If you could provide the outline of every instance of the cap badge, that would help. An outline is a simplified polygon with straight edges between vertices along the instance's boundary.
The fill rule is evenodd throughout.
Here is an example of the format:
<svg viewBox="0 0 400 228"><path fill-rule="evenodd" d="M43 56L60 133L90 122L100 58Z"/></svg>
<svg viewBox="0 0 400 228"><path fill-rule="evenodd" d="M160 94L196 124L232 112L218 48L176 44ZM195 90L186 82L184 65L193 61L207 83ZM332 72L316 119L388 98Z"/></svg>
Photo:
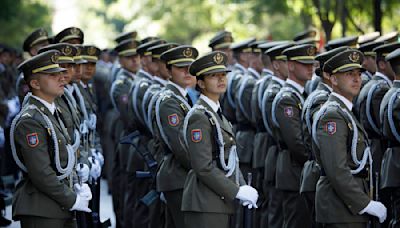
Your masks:
<svg viewBox="0 0 400 228"><path fill-rule="evenodd" d="M219 65L220 64L224 61L224 56L220 53L218 53L214 55L213 58L214 62Z"/></svg>
<svg viewBox="0 0 400 228"><path fill-rule="evenodd" d="M192 49L190 48L186 48L183 52L183 56L187 58L191 58L193 53L192 54Z"/></svg>
<svg viewBox="0 0 400 228"><path fill-rule="evenodd" d="M96 52L96 48L92 47L88 47L87 51L89 55L93 56L93 54L94 56Z"/></svg>
<svg viewBox="0 0 400 228"><path fill-rule="evenodd" d="M47 36L46 31L42 30L41 31L40 29L39 34L40 37Z"/></svg>
<svg viewBox="0 0 400 228"><path fill-rule="evenodd" d="M72 29L71 27L70 33L73 35L79 35L79 33L80 33L78 28L73 27Z"/></svg>
<svg viewBox="0 0 400 228"><path fill-rule="evenodd" d="M360 58L360 54L358 52L354 52L349 55L349 60L354 63L354 62L358 62Z"/></svg>
<svg viewBox="0 0 400 228"><path fill-rule="evenodd" d="M232 37L230 36L225 36L224 38L224 42L232 42Z"/></svg>
<svg viewBox="0 0 400 228"><path fill-rule="evenodd" d="M66 56L70 56L72 53L72 48L68 46L67 46L62 49L62 53Z"/></svg>
<svg viewBox="0 0 400 228"><path fill-rule="evenodd" d="M76 56L82 55L81 54L81 49L82 48L78 47L77 48Z"/></svg>
<svg viewBox="0 0 400 228"><path fill-rule="evenodd" d="M54 63L58 63L59 54L58 53L54 53L51 57L51 61Z"/></svg>
<svg viewBox="0 0 400 228"><path fill-rule="evenodd" d="M310 56L314 56L316 54L316 50L315 47L309 47L307 50L307 54Z"/></svg>

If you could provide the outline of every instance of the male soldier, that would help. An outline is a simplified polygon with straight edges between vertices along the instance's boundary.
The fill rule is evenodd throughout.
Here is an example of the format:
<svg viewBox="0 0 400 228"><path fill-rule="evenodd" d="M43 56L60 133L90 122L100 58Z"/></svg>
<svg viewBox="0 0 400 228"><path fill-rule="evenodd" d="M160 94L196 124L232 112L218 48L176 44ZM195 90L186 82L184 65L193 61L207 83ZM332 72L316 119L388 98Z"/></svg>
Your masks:
<svg viewBox="0 0 400 228"><path fill-rule="evenodd" d="M158 69L158 74L154 75L153 80L154 82L162 87L166 86L167 83L171 76L168 70L165 62L160 59L161 54L166 51L175 47L179 46L178 44L174 43L168 43L164 44L160 44L152 47L147 50L151 52L152 62L158 65L157 67Z"/></svg>
<svg viewBox="0 0 400 228"><path fill-rule="evenodd" d="M399 108L400 106L398 97L400 92L400 49L398 49L388 54L384 59L389 62L395 74L395 78L393 85L385 95L380 106L380 116L383 135L388 142L388 147L383 157L380 178L380 187L387 190L386 191L391 197L391 210L388 208L390 215L394 215L392 219L388 216L386 223L391 227L395 226L399 223L398 219L400 214L400 179L398 175L399 171L399 160L400 139L398 131L399 127Z"/></svg>
<svg viewBox="0 0 400 228"><path fill-rule="evenodd" d="M277 157L279 152L277 148L276 133L273 129L271 114L273 100L284 84L288 76L288 72L287 65L285 61L286 57L281 54L283 50L294 45L293 43L284 43L266 50L265 52L271 60L274 72L268 85L263 94L261 104L261 112L263 119L263 124L268 134L268 139L269 145L265 160L265 168L263 184L264 195L267 197L268 203L268 227L282 227L283 223L282 200L283 200L281 191L276 189L275 184L276 165Z"/></svg>
<svg viewBox="0 0 400 228"><path fill-rule="evenodd" d="M308 161L304 165L301 177L300 193L305 196L307 208L310 212L311 220L313 223L313 227L319 227L319 225L315 224L315 193L316 185L320 174L320 170L315 160L315 154L311 139L312 133L313 116L327 100L329 95L332 91L331 84L329 80L329 75L325 72L323 72L323 67L326 61L335 55L347 49L346 47L339 47L323 53L316 56L315 60L319 61L319 67L316 71L316 73L321 79L316 89L309 95L305 101L301 116L303 126L302 129L302 135L305 146L306 145L308 156Z"/></svg>
<svg viewBox="0 0 400 228"><path fill-rule="evenodd" d="M373 42L366 43L360 46L359 49L363 54L365 58L364 57L363 68L367 70L363 72L362 73L362 80L363 80L361 89L363 88L365 84L371 80L373 75L375 74L377 70L376 57L376 52L373 51L373 49L385 43L381 42L371 41Z"/></svg>
<svg viewBox="0 0 400 228"><path fill-rule="evenodd" d="M48 36L47 31L42 28L39 28L32 32L25 40L23 44L23 50L33 57L33 56L37 55L38 50L43 47L48 45L49 44L49 40ZM23 74L21 73L18 77L16 83L16 90L21 103L22 103L24 97L29 90L28 86L23 79Z"/></svg>
<svg viewBox="0 0 400 228"><path fill-rule="evenodd" d="M325 46L325 48L327 51L330 50L340 47L347 46L352 48L356 48L357 46L358 37L356 36L348 36L350 37L346 37L334 39L329 41Z"/></svg>
<svg viewBox="0 0 400 228"><path fill-rule="evenodd" d="M63 42L73 44L83 44L84 40L84 34L82 30L76 27L68 27L70 28L66 28L58 33L54 38L54 43L61 43Z"/></svg>
<svg viewBox="0 0 400 228"><path fill-rule="evenodd" d="M89 212L88 203L92 196L88 184L74 184L75 193L72 189L72 169L75 162L74 152L68 149L69 140L65 135L64 126L54 102L55 98L63 94L64 90L64 77L62 73L65 69L60 67L57 61L59 55L58 51L51 50L40 54L22 63L18 68L23 71L26 80L33 94L13 123L13 130L11 134L14 154L14 158L24 173L24 179L18 186L13 202L13 218L21 221L21 227L75 227L72 210Z"/></svg>
<svg viewBox="0 0 400 228"><path fill-rule="evenodd" d="M180 134L184 118L188 112L192 105L190 98L188 97L186 88L192 80L188 70L190 64L195 60L198 55L198 51L193 47L187 45L183 45L171 49L163 53L160 58L166 63L171 76L170 82L166 85L166 91L157 99L155 114L159 137L162 141L164 152L164 160L157 174L157 190L163 193L167 202L167 208L172 217L175 227L180 228L184 228L184 218L181 209L183 187L187 174L191 167L184 146L181 141Z"/></svg>
<svg viewBox="0 0 400 228"><path fill-rule="evenodd" d="M223 30L216 33L214 37L210 39L208 47L209 46L212 50L213 51L221 51L226 54L226 55L228 59L227 65L228 63L228 69L232 68L234 64L233 53L231 49L230 50L230 46L234 41L233 37L231 32Z"/></svg>
<svg viewBox="0 0 400 228"><path fill-rule="evenodd" d="M117 222L119 226L123 226L124 201L127 182L127 174L126 172L127 162L129 155L129 146L119 145L119 139L122 135L126 135L136 129L135 124L130 118L130 112L128 108L129 92L136 77L136 74L140 67L140 57L137 52L137 47L139 46L139 42L135 40L129 39L118 44L115 49L118 53L121 69L118 73L115 80L112 85L110 93L111 99L116 110L118 110L122 123L120 131L116 132L117 142L115 154L113 160L113 173L112 177L113 185L113 195L114 209L116 212Z"/></svg>
<svg viewBox="0 0 400 228"><path fill-rule="evenodd" d="M379 175L381 164L383 154L387 147L386 143L382 139L381 124L379 116L380 106L383 98L385 94L390 88L392 86L395 75L388 61L385 61L385 56L392 51L400 47L400 43L394 43L392 44L387 44L376 47L373 51L376 52L376 57L377 71L370 81L363 87L359 94L355 103L355 113L358 119L363 126L367 133L370 141L371 150L373 161L373 177L374 181L379 181L375 179ZM389 195L382 192L381 197L384 203L390 203Z"/></svg>
<svg viewBox="0 0 400 228"><path fill-rule="evenodd" d="M233 52L233 57L236 62L232 70L228 75L228 84L227 90L222 99L222 110L227 119L232 123L235 131L236 117L236 108L237 104L235 103L235 99L240 80L243 75L246 74L249 64L248 60L251 50L252 49L247 46L256 39L251 39L236 43L231 45L231 49Z"/></svg>
<svg viewBox="0 0 400 228"><path fill-rule="evenodd" d="M158 64L152 61L151 51L149 53L148 49L152 47L157 45L167 43L163 40L158 39L156 40L150 41L146 43L142 43L138 48L137 51L140 55L141 64L141 68L136 75L140 78L144 78L149 80L153 80L153 75L158 74Z"/></svg>
<svg viewBox="0 0 400 228"><path fill-rule="evenodd" d="M305 204L304 196L300 195L299 191L300 185L300 176L302 168L308 157L307 151L302 139L302 129L301 112L305 97L304 94L304 86L307 80L312 79L314 59L316 52L316 47L308 44L304 44L285 49L281 54L287 56L288 74L288 78L282 89L276 96L273 102L271 111L273 124L278 128L276 138L279 150L276 169L276 188L283 192L283 212L284 222L283 227L311 227L311 222L308 210L304 210Z"/></svg>
<svg viewBox="0 0 400 228"><path fill-rule="evenodd" d="M333 90L328 100L316 115L314 119L313 130L313 141L316 147L316 159L321 168L321 176L317 184L316 197L316 216L317 222L322 223L324 227L367 227L368 214L378 217L381 223L386 219L386 209L382 203L371 200L367 182L371 175L371 170L366 167L371 166L371 160L366 132L351 112L353 105L352 100L359 92L361 84L361 76L363 56L358 50L350 49L337 54L325 63L323 70L329 74Z"/></svg>
<svg viewBox="0 0 400 228"><path fill-rule="evenodd" d="M252 160L253 161L252 168L257 169L258 173L255 187L258 189L260 197L258 201L260 205L257 211L262 217L258 220L261 227L267 227L267 195L264 195L263 187L262 182L264 178L264 171L265 157L267 153L269 145L268 144L268 135L263 124L258 124L263 122L261 111L262 96L269 83L271 79L273 74L271 61L268 55L265 54L265 51L272 47L274 47L281 42L269 42L267 43L258 45L258 49L260 47L262 54L259 56L263 63L264 68L262 69L261 78L256 82L252 92L251 101L252 118L252 122L256 130L254 138L254 148Z"/></svg>

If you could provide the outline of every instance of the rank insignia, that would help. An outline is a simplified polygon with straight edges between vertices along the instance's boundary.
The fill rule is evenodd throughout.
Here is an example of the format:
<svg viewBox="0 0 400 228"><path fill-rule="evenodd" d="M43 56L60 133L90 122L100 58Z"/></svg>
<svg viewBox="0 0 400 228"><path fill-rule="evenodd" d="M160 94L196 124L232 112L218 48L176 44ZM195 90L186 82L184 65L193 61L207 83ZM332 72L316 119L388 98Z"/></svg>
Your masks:
<svg viewBox="0 0 400 228"><path fill-rule="evenodd" d="M29 134L26 136L27 142L30 147L35 147L39 144L39 140L38 135L37 133L33 133Z"/></svg>
<svg viewBox="0 0 400 228"><path fill-rule="evenodd" d="M177 114L175 113L176 114L172 114L168 116L168 121L169 125L173 126L177 126L179 123L179 118Z"/></svg>
<svg viewBox="0 0 400 228"><path fill-rule="evenodd" d="M285 107L284 110L284 114L285 116L290 118L293 117L293 108L291 107Z"/></svg>
<svg viewBox="0 0 400 228"><path fill-rule="evenodd" d="M191 132L191 137L193 142L197 142L196 143L201 141L202 139L202 133L201 129L193 129Z"/></svg>
<svg viewBox="0 0 400 228"><path fill-rule="evenodd" d="M325 131L330 135L332 135L336 133L336 122L327 122L326 126L325 127Z"/></svg>

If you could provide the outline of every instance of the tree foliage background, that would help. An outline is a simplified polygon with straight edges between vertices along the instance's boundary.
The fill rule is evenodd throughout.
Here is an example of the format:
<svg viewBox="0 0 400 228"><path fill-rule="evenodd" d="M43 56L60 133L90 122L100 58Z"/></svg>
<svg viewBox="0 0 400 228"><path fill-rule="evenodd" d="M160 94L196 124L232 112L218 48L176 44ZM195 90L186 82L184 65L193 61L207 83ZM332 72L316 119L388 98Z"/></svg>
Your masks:
<svg viewBox="0 0 400 228"><path fill-rule="evenodd" d="M138 31L139 39L151 35L160 36L169 41L187 44L191 43L200 48L206 47L208 40L216 31L224 29L232 31L236 40L254 37L261 39L292 39L295 34L309 27L316 27L327 40L347 35L359 35L377 30L385 33L399 29L400 19L400 1L396 0L140 0L68 0L77 5L76 10L79 11L74 25L82 28L85 33L85 41L96 44L102 48L114 46L113 38L119 33L134 30ZM55 0L2 0L0 4L0 42L19 47L27 34L35 28L40 27L46 27L52 34L51 27Z"/></svg>

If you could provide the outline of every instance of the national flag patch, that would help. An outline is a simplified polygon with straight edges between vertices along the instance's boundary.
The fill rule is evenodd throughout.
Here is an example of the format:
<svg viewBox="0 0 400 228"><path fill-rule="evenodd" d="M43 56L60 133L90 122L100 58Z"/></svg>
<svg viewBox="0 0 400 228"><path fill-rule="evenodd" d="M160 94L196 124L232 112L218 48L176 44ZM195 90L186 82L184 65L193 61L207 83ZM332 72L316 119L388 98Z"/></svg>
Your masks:
<svg viewBox="0 0 400 228"><path fill-rule="evenodd" d="M291 107L285 107L284 110L284 114L285 116L290 118L293 117L293 108Z"/></svg>
<svg viewBox="0 0 400 228"><path fill-rule="evenodd" d="M202 133L201 129L193 129L191 132L192 140L193 142L197 142L196 143L201 141L202 139Z"/></svg>
<svg viewBox="0 0 400 228"><path fill-rule="evenodd" d="M39 144L39 140L38 135L37 133L33 133L29 134L26 136L27 142L30 147L35 147Z"/></svg>
<svg viewBox="0 0 400 228"><path fill-rule="evenodd" d="M325 131L330 135L332 135L336 133L336 122L327 122L325 127Z"/></svg>
<svg viewBox="0 0 400 228"><path fill-rule="evenodd" d="M177 126L178 125L180 120L179 119L178 115L175 113L176 114L172 114L168 116L168 119L169 125L173 126Z"/></svg>

